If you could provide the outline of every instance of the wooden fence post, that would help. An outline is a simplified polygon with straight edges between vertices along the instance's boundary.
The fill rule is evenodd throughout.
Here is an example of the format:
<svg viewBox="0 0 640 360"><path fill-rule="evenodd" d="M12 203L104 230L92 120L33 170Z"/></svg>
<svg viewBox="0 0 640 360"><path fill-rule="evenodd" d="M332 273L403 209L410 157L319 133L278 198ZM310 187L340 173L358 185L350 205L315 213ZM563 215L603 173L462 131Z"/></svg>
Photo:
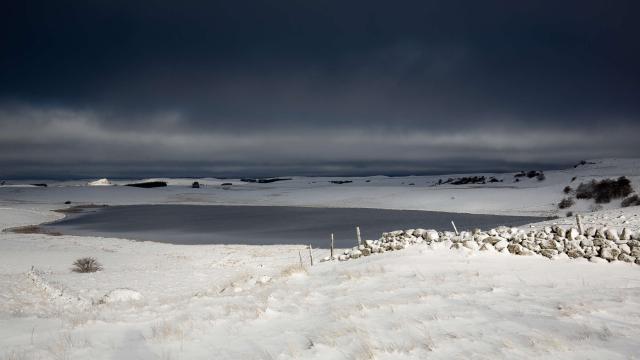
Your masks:
<svg viewBox="0 0 640 360"><path fill-rule="evenodd" d="M451 223L454 229L456 235L459 235L459 233L454 222L452 220Z"/></svg>
<svg viewBox="0 0 640 360"><path fill-rule="evenodd" d="M313 265L312 249L312 245L310 244L309 244L309 251L310 263L312 267Z"/></svg>
<svg viewBox="0 0 640 360"><path fill-rule="evenodd" d="M359 226L356 226L356 232L357 236L358 246L361 246L362 242L361 239L361 235Z"/></svg>
<svg viewBox="0 0 640 360"><path fill-rule="evenodd" d="M581 221L580 216L579 214L576 214L576 220L578 228L580 235L584 235L583 228Z"/></svg>
<svg viewBox="0 0 640 360"><path fill-rule="evenodd" d="M330 254L330 259L333 260L334 258L334 235L335 234L331 233Z"/></svg>

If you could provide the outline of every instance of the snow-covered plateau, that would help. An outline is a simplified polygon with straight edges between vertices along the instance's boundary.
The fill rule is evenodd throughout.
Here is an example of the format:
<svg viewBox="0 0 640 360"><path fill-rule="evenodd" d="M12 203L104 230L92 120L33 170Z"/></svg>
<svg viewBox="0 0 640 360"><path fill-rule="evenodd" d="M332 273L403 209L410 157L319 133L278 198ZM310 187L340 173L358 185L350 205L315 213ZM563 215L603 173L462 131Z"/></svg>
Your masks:
<svg viewBox="0 0 640 360"><path fill-rule="evenodd" d="M84 236L0 233L0 359L297 359L566 358L629 359L640 355L640 265L616 259L628 248L630 257L640 230L640 206L620 207L620 198L599 206L589 199L577 199L568 209L557 209L566 185L575 189L580 182L626 176L635 190L640 189L640 159L597 160L568 170L545 171L544 180L507 174L472 174L497 181L464 185L436 184L439 179L458 178L470 175L348 178L297 178L265 184L228 179L152 179L169 182L167 187L150 189L125 187L125 181L109 180L114 186L87 186L87 182L48 182L48 187L0 186L0 229L52 221L64 215L50 210L77 204L172 204L283 205L407 209L514 215L561 215L556 219L512 229L436 234L421 230L390 232L378 239L364 239L363 250L378 247L375 254L351 256L349 261L319 261L329 255L328 249L313 249L314 266L310 265L309 250L302 246L179 245ZM95 257L104 268L94 273L71 272L72 262L81 257ZM601 252L605 244L620 251L613 261L589 261L585 249ZM583 234L575 233L576 218L564 216L568 210L581 215ZM580 256L568 255L574 244L584 253ZM393 251L378 252L383 244L393 244ZM201 187L192 190L191 182L198 181ZM331 180L353 181L335 185Z"/></svg>

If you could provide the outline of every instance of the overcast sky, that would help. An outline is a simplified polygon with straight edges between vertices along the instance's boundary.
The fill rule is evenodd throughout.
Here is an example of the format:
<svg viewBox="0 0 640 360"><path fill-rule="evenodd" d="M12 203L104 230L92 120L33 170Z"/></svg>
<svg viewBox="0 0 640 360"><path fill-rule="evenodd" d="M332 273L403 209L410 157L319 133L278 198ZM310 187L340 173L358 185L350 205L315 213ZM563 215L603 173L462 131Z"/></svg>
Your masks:
<svg viewBox="0 0 640 360"><path fill-rule="evenodd" d="M25 177L91 177L386 174L431 173L521 169L564 166L585 158L640 156L640 1L272 1L20 1L4 2L0 14L0 178Z"/></svg>

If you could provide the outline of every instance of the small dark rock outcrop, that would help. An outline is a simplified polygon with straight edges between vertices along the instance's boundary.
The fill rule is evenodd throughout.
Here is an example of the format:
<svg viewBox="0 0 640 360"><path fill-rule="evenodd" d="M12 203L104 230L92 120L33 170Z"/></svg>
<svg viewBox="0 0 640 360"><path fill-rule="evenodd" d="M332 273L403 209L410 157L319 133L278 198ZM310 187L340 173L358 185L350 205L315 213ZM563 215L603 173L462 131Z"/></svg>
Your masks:
<svg viewBox="0 0 640 360"><path fill-rule="evenodd" d="M126 186L142 188L147 188L166 187L167 183L163 181L150 181L152 182L134 183L130 184L126 184Z"/></svg>

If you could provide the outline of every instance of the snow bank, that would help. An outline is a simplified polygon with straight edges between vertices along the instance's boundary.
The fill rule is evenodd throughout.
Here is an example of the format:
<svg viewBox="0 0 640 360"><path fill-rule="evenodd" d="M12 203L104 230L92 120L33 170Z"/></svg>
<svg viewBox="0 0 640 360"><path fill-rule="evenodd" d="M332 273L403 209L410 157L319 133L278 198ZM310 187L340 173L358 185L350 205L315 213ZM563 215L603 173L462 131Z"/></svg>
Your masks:
<svg viewBox="0 0 640 360"><path fill-rule="evenodd" d="M104 296L100 299L99 303L104 304L108 304L130 302L135 302L142 301L143 297L141 293L137 291L129 289L123 288L121 289L116 289L111 291Z"/></svg>
<svg viewBox="0 0 640 360"><path fill-rule="evenodd" d="M90 186L109 186L113 185L111 181L105 178L101 178L103 179L96 180L88 183L87 185Z"/></svg>

